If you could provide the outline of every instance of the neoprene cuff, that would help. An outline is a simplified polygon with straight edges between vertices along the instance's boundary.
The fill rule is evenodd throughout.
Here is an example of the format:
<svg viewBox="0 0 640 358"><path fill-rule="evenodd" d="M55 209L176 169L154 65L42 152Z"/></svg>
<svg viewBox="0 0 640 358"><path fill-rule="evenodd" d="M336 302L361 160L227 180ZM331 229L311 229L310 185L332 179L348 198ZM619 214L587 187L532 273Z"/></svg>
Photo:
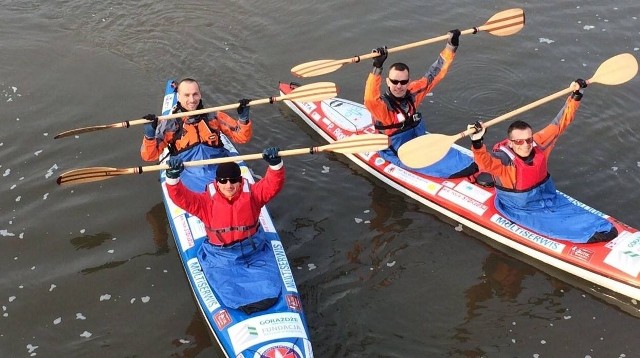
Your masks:
<svg viewBox="0 0 640 358"><path fill-rule="evenodd" d="M483 145L483 140L482 138L478 140L472 140L472 144L473 148L477 149L481 149Z"/></svg>
<svg viewBox="0 0 640 358"><path fill-rule="evenodd" d="M175 185L181 180L178 178L168 178L167 176L165 183L168 185Z"/></svg>

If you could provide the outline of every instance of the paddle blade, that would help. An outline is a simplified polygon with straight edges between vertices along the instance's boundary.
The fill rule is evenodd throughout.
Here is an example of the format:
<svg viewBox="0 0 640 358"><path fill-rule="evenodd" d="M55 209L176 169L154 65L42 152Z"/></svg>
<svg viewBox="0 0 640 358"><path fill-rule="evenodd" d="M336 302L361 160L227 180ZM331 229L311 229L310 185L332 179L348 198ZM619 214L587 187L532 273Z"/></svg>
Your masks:
<svg viewBox="0 0 640 358"><path fill-rule="evenodd" d="M291 73L296 76L301 78L318 76L333 72L339 69L343 66L343 63L335 60L317 60L297 65L291 69Z"/></svg>
<svg viewBox="0 0 640 358"><path fill-rule="evenodd" d="M134 168L120 169L108 167L94 167L90 168L86 168L71 170L60 175L57 179L57 185L77 184L86 183L104 180L117 176L138 173L138 168Z"/></svg>
<svg viewBox="0 0 640 358"><path fill-rule="evenodd" d="M373 152L385 149L389 147L389 137L383 134L363 134L359 135L354 135L340 140L328 145L322 146L317 148L317 151L331 151L343 154L349 154L365 152Z"/></svg>
<svg viewBox="0 0 640 358"><path fill-rule="evenodd" d="M413 139L401 145L398 151L398 156L401 162L407 166L413 168L422 168L437 162L444 157L459 136L451 136L439 134L427 134Z"/></svg>
<svg viewBox="0 0 640 358"><path fill-rule="evenodd" d="M338 89L334 82L318 82L301 86L296 88L288 94L277 98L281 100L290 100L304 102L318 101L338 96Z"/></svg>
<svg viewBox="0 0 640 358"><path fill-rule="evenodd" d="M629 53L622 53L607 60L600 65L592 78L588 80L588 83L598 83L608 85L616 85L624 83L635 77L638 71L638 63L635 57Z"/></svg>
<svg viewBox="0 0 640 358"><path fill-rule="evenodd" d="M478 30L489 32L491 34L497 36L508 36L517 33L524 27L525 19L524 11L519 8L514 8L499 12L493 16L483 25L478 28Z"/></svg>

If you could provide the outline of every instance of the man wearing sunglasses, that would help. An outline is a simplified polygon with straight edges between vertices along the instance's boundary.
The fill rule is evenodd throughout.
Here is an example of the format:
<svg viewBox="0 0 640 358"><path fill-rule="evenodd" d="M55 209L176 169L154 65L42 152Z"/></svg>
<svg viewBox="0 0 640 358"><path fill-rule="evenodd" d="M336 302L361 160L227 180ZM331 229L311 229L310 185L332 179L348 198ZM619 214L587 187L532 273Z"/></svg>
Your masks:
<svg viewBox="0 0 640 358"><path fill-rule="evenodd" d="M280 192L285 182L285 169L278 148L268 148L263 151L263 158L269 165L264 177L255 184L250 184L242 178L240 166L234 162L220 163L217 168L215 181L208 185L208 190L201 193L193 192L181 183L180 175L184 169L184 164L178 156L169 159L165 185L172 201L179 207L198 218L204 223L208 240L199 247L198 258L207 279L226 306L250 311L258 308L265 309L276 302L281 291L279 273L268 238L269 233L265 233L260 226L259 218L262 207ZM230 283L230 277L241 285ZM244 285L244 289L238 287Z"/></svg>
<svg viewBox="0 0 640 358"><path fill-rule="evenodd" d="M522 121L514 121L507 130L508 138L493 146L493 152L489 153L483 142L483 136L486 130L480 121L467 127L476 129L476 133L471 135L473 153L480 170L492 174L496 189L495 205L497 210L509 220L550 238L566 240L578 243L591 243L611 240L617 236L617 231L610 222L602 217L574 204L566 197L557 193L554 183L547 169L548 159L559 137L573 120L583 95L582 89L587 87L587 83L582 79L578 79L570 85L574 91L567 99L565 104L558 114L549 125L534 134L530 125Z"/></svg>
<svg viewBox="0 0 640 358"><path fill-rule="evenodd" d="M141 148L141 158L146 161L158 161L163 149L168 148L171 156L178 156L184 161L189 161L230 156L229 151L225 148L221 138L222 133L233 142L241 144L247 143L252 138L252 124L249 118L250 110L248 99L241 99L237 108L238 120L225 113L220 111L212 115L204 114L160 121L156 115L150 114L143 116L150 122L144 125L144 136ZM174 86L178 99L176 106L172 109L172 113L185 112L204 109L199 84L195 79L185 78ZM183 182L189 188L195 191L204 191L206 186L212 179L211 174L215 167L198 166L186 168L187 175L183 176Z"/></svg>
<svg viewBox="0 0 640 358"><path fill-rule="evenodd" d="M397 153L398 148L406 142L419 136L426 134L426 125L418 108L427 94L432 91L435 87L445 76L454 59L459 43L460 30L456 29L450 31L448 41L438 58L421 78L411 81L409 67L403 63L395 63L390 66L386 81L387 90L381 94L383 64L387 57L386 47L380 47L373 51L381 54L373 59L373 70L368 76L365 87L364 104L371 114L374 122L374 126L379 132L390 136L390 148L378 152L384 159L398 166L430 176L444 178L467 177L477 172L477 166L473 161L471 157L454 148L449 151L443 159L427 167L415 169L404 166L399 159Z"/></svg>

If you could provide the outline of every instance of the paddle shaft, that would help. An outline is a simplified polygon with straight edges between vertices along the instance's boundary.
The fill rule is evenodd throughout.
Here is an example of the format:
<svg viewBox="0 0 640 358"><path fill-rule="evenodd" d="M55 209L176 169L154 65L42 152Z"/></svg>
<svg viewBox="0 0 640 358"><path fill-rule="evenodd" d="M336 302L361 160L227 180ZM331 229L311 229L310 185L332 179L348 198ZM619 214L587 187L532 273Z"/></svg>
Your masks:
<svg viewBox="0 0 640 358"><path fill-rule="evenodd" d="M483 127L487 128L491 126L499 123L510 118L546 103L570 93L574 90L570 87L562 90L533 102L527 105L497 117L489 121L483 123ZM456 137L455 141L475 133L475 129L471 128L459 133Z"/></svg>
<svg viewBox="0 0 640 358"><path fill-rule="evenodd" d="M166 120L184 117L187 116L192 116L214 112L221 111L238 108L240 103L236 103L232 104L220 106L185 112L180 112L167 115L157 116L158 120ZM248 106L250 106L276 102L280 100L280 97L271 97L262 99L254 100L248 103ZM127 121L122 123L128 123L128 126L136 125L141 124L152 123L145 119L137 119L135 120Z"/></svg>
<svg viewBox="0 0 640 358"><path fill-rule="evenodd" d="M330 98L337 96L337 87L334 83L328 82L319 82L298 87L289 94L250 101L249 106L276 102L285 100L308 101L315 101ZM60 133L54 137L55 139L78 134L113 128L127 128L133 125L152 123L145 119L132 120L105 125L101 125L74 129ZM167 120L186 116L190 116L238 108L240 103L231 104L220 106L185 112L181 112L157 117L160 120Z"/></svg>
<svg viewBox="0 0 640 358"><path fill-rule="evenodd" d="M525 20L524 13L522 9L515 8L499 12L489 19L484 25L461 31L461 35L472 34L482 31L498 36L507 36L518 32L524 25ZM313 61L298 65L292 68L291 71L294 75L301 77L311 77L333 72L346 64L359 62L366 59L369 59L380 56L378 52L372 52L367 54L339 60L321 60ZM388 53L396 52L437 42L449 39L449 33L441 36L387 49Z"/></svg>
<svg viewBox="0 0 640 358"><path fill-rule="evenodd" d="M312 154L320 152L329 151L345 154L349 154L382 150L389 146L389 140L387 136L382 134L364 134L348 137L330 144L317 147L304 148L279 151L279 156L290 156L304 154ZM66 172L58 177L57 181L58 185L72 183L85 183L103 180L118 176L132 174L139 174L147 172L168 169L168 165L164 164L143 166L128 168L94 167L77 169ZM262 158L262 153L245 155L192 161L183 163L185 167L205 165L239 161L253 160Z"/></svg>

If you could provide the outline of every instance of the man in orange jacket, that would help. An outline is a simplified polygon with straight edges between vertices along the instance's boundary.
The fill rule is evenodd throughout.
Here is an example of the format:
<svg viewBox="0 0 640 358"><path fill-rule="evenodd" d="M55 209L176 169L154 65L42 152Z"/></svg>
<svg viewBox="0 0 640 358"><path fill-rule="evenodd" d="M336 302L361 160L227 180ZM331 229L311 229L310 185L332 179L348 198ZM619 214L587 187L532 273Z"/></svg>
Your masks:
<svg viewBox="0 0 640 358"><path fill-rule="evenodd" d="M252 124L249 117L250 109L248 105L249 99L242 99L237 109L239 120L235 119L223 112L218 112L213 115L204 114L160 121L153 113L142 117L150 121L144 127L144 135L141 147L141 158L146 161L158 161L163 149L168 148L171 157L178 157L185 161L190 161L230 156L229 152L225 147L220 135L223 134L235 143L245 144L252 138ZM187 112L204 108L202 103L199 83L189 77L180 81L175 88L178 98L178 104L173 108L172 113ZM189 167L184 178L185 185L195 191L204 191L205 185L214 179L206 175L216 168L195 167Z"/></svg>
<svg viewBox="0 0 640 358"><path fill-rule="evenodd" d="M547 169L548 159L559 137L573 120L583 95L582 88L586 88L587 82L579 78L571 84L574 91L567 99L565 105L550 124L534 134L530 125L522 121L515 121L508 127L508 138L496 144L493 148L493 152L489 153L483 142L485 128L480 121L468 127L476 129L477 133L471 135L473 153L480 170L493 175L496 189L495 204L498 211L511 221L535 231L550 238L572 241L578 243L591 243L611 240L617 236L617 231L610 222L600 215L575 204L568 198L558 193Z"/></svg>
<svg viewBox="0 0 640 358"><path fill-rule="evenodd" d="M380 132L389 136L391 144L389 148L378 152L384 159L401 167L435 177L446 178L462 177L469 176L477 172L477 167L470 156L452 148L442 160L423 168L408 168L401 163L397 155L398 148L407 141L426 134L426 125L418 108L427 94L444 78L455 57L455 53L459 44L460 31L456 29L449 32L449 40L437 59L419 80L410 81L409 67L403 63L396 63L390 66L386 81L387 89L386 93L381 93L380 88L382 84L382 66L387 57L386 47L381 47L375 50L381 55L373 58L373 69L366 80L364 99L364 104L371 114L376 129Z"/></svg>

